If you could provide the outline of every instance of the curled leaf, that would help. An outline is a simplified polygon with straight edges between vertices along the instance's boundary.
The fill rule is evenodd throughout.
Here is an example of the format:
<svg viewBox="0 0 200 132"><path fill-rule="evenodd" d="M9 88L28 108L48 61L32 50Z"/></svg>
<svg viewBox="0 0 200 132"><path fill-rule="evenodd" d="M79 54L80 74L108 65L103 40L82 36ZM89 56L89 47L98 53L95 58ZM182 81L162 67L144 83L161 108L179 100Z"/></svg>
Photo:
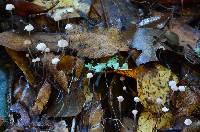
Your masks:
<svg viewBox="0 0 200 132"><path fill-rule="evenodd" d="M21 53L23 52L18 52L8 48L6 48L6 50L9 55L12 59L22 71L26 77L29 83L32 85L34 84L35 78L31 70L32 69L29 69L28 65L28 61L25 55L26 54Z"/></svg>
<svg viewBox="0 0 200 132"><path fill-rule="evenodd" d="M84 60L80 58L67 55L64 56L63 55L60 59L60 62L58 63L57 68L58 70L62 70L66 71L66 74L71 74L69 73L73 72L73 68L75 70L75 74L77 78L80 78L84 65Z"/></svg>
<svg viewBox="0 0 200 132"><path fill-rule="evenodd" d="M43 63L46 67L55 80L56 80L63 90L67 92L68 88L68 79L64 72L65 71L60 70L60 71L58 70L55 64L52 64L52 59L56 56L50 53L48 54L47 54L43 57L42 61Z"/></svg>
<svg viewBox="0 0 200 132"><path fill-rule="evenodd" d="M46 81L45 81L38 93L36 101L34 105L31 110L31 113L35 115L37 115L41 114L41 113L46 105L49 99L51 92L51 85Z"/></svg>

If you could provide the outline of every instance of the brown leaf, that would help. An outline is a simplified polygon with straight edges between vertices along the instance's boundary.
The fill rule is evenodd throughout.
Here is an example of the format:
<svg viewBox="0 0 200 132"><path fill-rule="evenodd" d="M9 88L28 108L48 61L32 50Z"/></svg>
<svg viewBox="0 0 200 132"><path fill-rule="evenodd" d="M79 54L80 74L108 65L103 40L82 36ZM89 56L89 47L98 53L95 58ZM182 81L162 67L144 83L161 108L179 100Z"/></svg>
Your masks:
<svg viewBox="0 0 200 132"><path fill-rule="evenodd" d="M12 59L22 71L31 85L33 85L35 80L35 78L32 72L28 67L28 60L25 55L24 53L15 51L11 49L7 48L5 48L7 52Z"/></svg>
<svg viewBox="0 0 200 132"><path fill-rule="evenodd" d="M46 81L45 81L38 93L37 98L34 105L31 109L31 114L33 115L37 115L41 114L41 113L46 105L49 99L51 92L51 85Z"/></svg>
<svg viewBox="0 0 200 132"><path fill-rule="evenodd" d="M62 56L60 59L60 61L57 65L57 68L58 70L62 70L66 71L66 74L69 74L74 71L72 71L74 68L75 72L76 78L79 78L81 75L82 71L84 67L84 60L77 57L70 56L68 55L64 55L66 56Z"/></svg>
<svg viewBox="0 0 200 132"><path fill-rule="evenodd" d="M122 41L121 38L120 33L117 29L111 28L102 32L98 31L97 33L91 32L85 32L73 34L72 35L62 34L63 38L64 38L71 41L69 47L70 49L77 50L78 53L77 53L79 57L99 58L109 56L111 56L115 54L119 51L126 51L129 49L127 44ZM61 38L59 34L47 33L36 33L31 35L31 39L32 43L31 45L25 45L24 42L26 40L30 40L29 36L20 35L10 32L2 32L4 33L0 33L0 45L19 51L27 51L29 46L30 50L35 50L35 48L38 42L43 42L49 47L51 51L56 51L58 50L57 43Z"/></svg>
<svg viewBox="0 0 200 132"><path fill-rule="evenodd" d="M133 132L134 131L133 127L134 123L133 119L126 117L124 117L123 120L122 125L123 123L123 127L122 127L120 132Z"/></svg>
<svg viewBox="0 0 200 132"><path fill-rule="evenodd" d="M115 54L119 51L126 51L129 49L126 43L123 42L121 36L120 37L120 33L117 29L111 28L107 30L102 32L99 31L95 33L84 33L73 35L72 35L69 37L72 42L72 45L70 45L70 48L75 49L78 51L78 56L82 57L95 58L99 58L104 57L111 56ZM81 42L83 43L80 43Z"/></svg>
<svg viewBox="0 0 200 132"><path fill-rule="evenodd" d="M74 88L80 88L77 86L73 88L75 89L74 90L70 90L72 91L68 94L66 94L60 93L60 98L56 97L59 95L56 95L54 96L52 101L49 107L48 108L48 115L51 117L69 117L76 116L81 112L82 108L83 105L85 101L85 97L83 91L79 89L79 90Z"/></svg>
<svg viewBox="0 0 200 132"><path fill-rule="evenodd" d="M99 102L97 106L95 105L93 105L92 109L91 107L91 111L89 117L89 123L90 127L89 131L92 132L101 132L103 131L103 127L102 127L101 123L103 116L104 113L100 103Z"/></svg>
<svg viewBox="0 0 200 132"><path fill-rule="evenodd" d="M172 99L172 104L174 108L174 114L176 115L176 119L177 118L184 116L188 116L192 115L192 113L199 109L200 104L199 99L200 101L200 96L196 92L191 90L190 88L186 88L186 91L184 92L180 92L173 94Z"/></svg>
<svg viewBox="0 0 200 132"><path fill-rule="evenodd" d="M197 40L200 38L200 33L199 31L194 29L188 25L183 23L183 22L175 20L171 20L173 21L170 21L170 31L171 31L177 34L179 38L180 41L179 42L181 46L188 47L187 44L191 46L193 48L195 48Z"/></svg>
<svg viewBox="0 0 200 132"><path fill-rule="evenodd" d="M59 71L56 67L56 65L52 64L51 61L55 56L56 58L56 56L50 53L45 55L44 56L42 59L43 64L48 70L53 77L58 83L65 92L69 91L68 90L68 78L65 74L65 72L61 70Z"/></svg>

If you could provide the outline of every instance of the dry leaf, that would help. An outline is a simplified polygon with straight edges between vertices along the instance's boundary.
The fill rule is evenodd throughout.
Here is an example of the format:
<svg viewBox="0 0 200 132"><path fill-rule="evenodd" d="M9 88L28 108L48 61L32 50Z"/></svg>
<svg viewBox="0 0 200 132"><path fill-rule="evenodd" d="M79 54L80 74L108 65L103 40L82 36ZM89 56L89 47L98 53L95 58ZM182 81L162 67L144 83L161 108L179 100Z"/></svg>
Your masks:
<svg viewBox="0 0 200 132"><path fill-rule="evenodd" d="M22 94L20 98L20 102L25 106L28 107L32 106L35 100L36 95L34 91L30 85L28 85L30 84L26 82L25 86L24 86Z"/></svg>
<svg viewBox="0 0 200 132"><path fill-rule="evenodd" d="M101 132L103 131L103 127L102 127L101 123L103 116L103 110L100 103L99 102L97 106L95 105L91 108L91 112L89 116L89 126L90 124L89 132ZM97 107L94 107L95 106Z"/></svg>
<svg viewBox="0 0 200 132"><path fill-rule="evenodd" d="M71 41L69 47L69 48L78 51L77 55L80 57L99 58L109 56L111 56L115 54L119 51L126 51L129 49L127 44L123 42L121 38L120 33L117 29L111 28L107 30L106 31L94 33L90 32L86 32L78 33L70 35L62 34L62 37L66 39ZM51 51L56 51L58 50L57 43L61 38L60 34L46 33L36 33L31 35L32 44L30 45L24 45L24 41L29 39L29 37L20 35L10 32L2 32L4 33L0 33L0 45L19 51L27 51L29 46L30 50L35 50L35 48L38 42L43 42L49 47Z"/></svg>
<svg viewBox="0 0 200 132"><path fill-rule="evenodd" d="M173 94L172 99L172 104L174 108L174 114L176 115L176 119L177 118L184 116L189 116L193 114L193 112L194 112L199 109L200 103L200 96L196 92L191 90L190 88L186 88L186 91L184 92L178 92L180 93Z"/></svg>
<svg viewBox="0 0 200 132"><path fill-rule="evenodd" d="M193 48L195 48L197 40L200 39L200 32L198 30L194 29L188 25L183 23L180 21L172 20L174 21L170 21L170 31L174 32L175 33L179 36L179 42L181 46L188 47L187 45L189 45Z"/></svg>
<svg viewBox="0 0 200 132"><path fill-rule="evenodd" d="M53 12L52 16L59 15L64 19L80 17L80 15L78 11L80 11L84 13L85 14L87 14L88 13L90 8L91 0L80 0L82 1L76 0L59 0L59 2L55 8L50 12ZM34 0L33 3L34 3L41 6L48 8L50 8L52 5L52 1L40 0ZM70 13L66 10L69 10L69 8L73 8L74 10L74 11Z"/></svg>
<svg viewBox="0 0 200 132"><path fill-rule="evenodd" d="M157 64L144 73L140 73L137 77L137 85L138 95L141 101L142 105L146 108L148 108L150 112L157 113L158 111L158 106L156 102L157 97L162 99L162 105L164 105L167 101L167 97L169 96L170 88L168 84L169 81L172 80L176 81L178 80L176 75L174 74L168 69L161 65Z"/></svg>
<svg viewBox="0 0 200 132"><path fill-rule="evenodd" d="M51 85L46 81L45 81L38 93L36 101L34 105L31 109L31 114L33 115L37 115L41 114L41 113L46 105L49 99L51 92Z"/></svg>
<svg viewBox="0 0 200 132"><path fill-rule="evenodd" d="M77 89L73 90L70 90L72 91L68 94L59 93L61 94L60 96L62 97L58 98L57 96L59 95L56 95L52 98L54 98L51 103L49 107L48 108L48 115L51 117L69 117L76 116L81 112L83 105L85 101L85 97L84 94L81 89ZM79 86L73 87L76 88L80 88Z"/></svg>
<svg viewBox="0 0 200 132"><path fill-rule="evenodd" d="M58 63L57 68L58 70L62 70L66 71L66 74L71 74L73 71L74 68L75 72L76 78L80 78L82 71L84 67L84 60L80 58L67 55L64 55L66 56L62 56L60 59L60 62Z"/></svg>
<svg viewBox="0 0 200 132"><path fill-rule="evenodd" d="M90 33L83 33L69 36L69 37L72 42L72 43L70 46L71 49L74 49L78 51L77 55L81 57L95 58L99 58L104 57L111 56L115 54L119 51L126 51L129 49L126 43L123 42L121 37L120 34L119 30L112 28L111 28L106 31L93 33L89 32Z"/></svg>
<svg viewBox="0 0 200 132"><path fill-rule="evenodd" d="M133 126L134 128L134 123L133 119L126 117L124 117L123 120L122 124L124 125L121 127L121 131L119 132L133 132L134 131Z"/></svg>
<svg viewBox="0 0 200 132"><path fill-rule="evenodd" d="M176 75L174 74L168 69L161 65L157 64L156 64L150 68L144 65L140 65L138 68L130 70L121 70L113 71L111 72L117 73L121 75L126 76L133 78L137 80L137 86L138 96L140 97L142 105L146 108L149 108L149 110L156 113L158 112L157 107L156 100L157 98L161 98L163 100L162 104L163 104L167 101L167 97L169 96L170 89L168 85L169 80L173 80L177 81L178 79Z"/></svg>
<svg viewBox="0 0 200 132"><path fill-rule="evenodd" d="M98 21L105 21L106 25L111 27L115 27L119 29L123 28L128 29L128 26L131 25L131 22L136 22L138 19L138 8L129 1L119 0L120 1L106 0L93 0L92 3L92 5L88 16L89 16L90 19Z"/></svg>
<svg viewBox="0 0 200 132"><path fill-rule="evenodd" d="M54 130L52 131L57 132L69 132L68 128L66 128L67 124L66 124L65 120L63 120L59 122L54 124Z"/></svg>
<svg viewBox="0 0 200 132"><path fill-rule="evenodd" d="M60 70L60 71L57 69L55 64L52 64L51 60L55 57L56 57L56 56L50 53L48 54L46 54L42 59L43 64L48 70L53 77L58 83L65 92L69 91L68 90L68 79L64 72L65 71Z"/></svg>
<svg viewBox="0 0 200 132"><path fill-rule="evenodd" d="M26 40L30 40L30 38L27 33L27 35L22 35L11 32L2 32L4 33L0 33L0 45L7 47L16 51L26 51L28 50L28 46L31 50L35 50L35 48L39 41L40 42L44 42L51 50L56 51L57 51L58 47L56 46L59 39L60 39L60 35L51 33L47 34L48 33L41 33L31 34L31 39L32 43L29 45L24 44L25 39Z"/></svg>
<svg viewBox="0 0 200 132"><path fill-rule="evenodd" d="M33 85L35 80L34 76L31 70L31 69L28 68L28 60L25 55L24 53L15 51L11 49L7 48L6 49L6 50L9 55L12 59L22 71L26 77L26 78L31 85Z"/></svg>
<svg viewBox="0 0 200 132"><path fill-rule="evenodd" d="M170 128L172 124L172 114L170 113L163 113L159 119L157 116L158 115L154 115L149 112L142 112L140 115L138 122L138 127L137 132L153 132L157 130L157 129L166 128Z"/></svg>

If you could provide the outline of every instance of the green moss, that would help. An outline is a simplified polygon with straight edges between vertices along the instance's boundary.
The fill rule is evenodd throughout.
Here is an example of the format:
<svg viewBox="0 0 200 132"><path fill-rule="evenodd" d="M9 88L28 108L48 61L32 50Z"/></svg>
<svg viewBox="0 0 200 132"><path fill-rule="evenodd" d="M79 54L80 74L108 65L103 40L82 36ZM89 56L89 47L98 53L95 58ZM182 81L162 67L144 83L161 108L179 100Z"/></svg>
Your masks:
<svg viewBox="0 0 200 132"><path fill-rule="evenodd" d="M121 68L120 65L118 61L119 61L119 59L115 57L111 58L110 61L109 59L107 63L97 63L97 65L93 66L93 65L89 63L84 66L86 67L91 71L96 72L94 73L102 72L107 68L111 68L115 70L122 69L128 69L128 64L126 63L123 64Z"/></svg>

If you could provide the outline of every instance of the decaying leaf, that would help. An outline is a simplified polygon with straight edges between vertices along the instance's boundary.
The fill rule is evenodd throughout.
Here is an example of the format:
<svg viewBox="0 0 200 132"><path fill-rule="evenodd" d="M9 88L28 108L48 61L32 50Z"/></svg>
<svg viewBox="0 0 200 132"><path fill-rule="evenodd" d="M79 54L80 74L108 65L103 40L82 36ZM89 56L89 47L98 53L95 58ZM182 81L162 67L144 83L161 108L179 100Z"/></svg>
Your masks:
<svg viewBox="0 0 200 132"><path fill-rule="evenodd" d="M176 75L171 72L170 70L165 67L161 65L157 64L144 73L140 73L137 77L137 85L138 95L141 100L142 105L146 108L147 108L154 113L158 113L158 106L156 102L157 97L162 99L162 105L164 105L167 101L167 97L169 97L170 88L168 84L169 80L173 80L177 81L178 80Z"/></svg>
<svg viewBox="0 0 200 132"><path fill-rule="evenodd" d="M66 56L62 56L60 59L60 62L58 63L57 68L58 70L62 70L66 71L66 74L71 74L73 71L74 68L75 72L76 78L80 78L84 65L84 60L80 58L67 55L64 55Z"/></svg>
<svg viewBox="0 0 200 132"><path fill-rule="evenodd" d="M46 81L45 81L38 93L37 98L34 105L31 109L31 114L36 115L42 114L41 113L46 105L49 99L51 92L51 85Z"/></svg>
<svg viewBox="0 0 200 132"><path fill-rule="evenodd" d="M133 129L134 123L133 119L126 117L124 117L123 120L122 125L123 123L123 125L120 132L132 132L135 130Z"/></svg>
<svg viewBox="0 0 200 132"><path fill-rule="evenodd" d="M68 90L68 80L67 76L66 76L64 71L60 70L60 71L57 69L55 64L51 64L53 63L51 62L54 57L56 57L56 56L50 53L46 55L45 55L42 60L42 61L44 65L48 70L53 77L58 83L65 92L69 91Z"/></svg>
<svg viewBox="0 0 200 132"><path fill-rule="evenodd" d="M6 49L6 50L9 55L17 65L22 71L31 85L33 85L35 80L34 76L31 70L32 69L29 69L28 65L28 61L24 53L15 51L11 49L7 48Z"/></svg>
<svg viewBox="0 0 200 132"><path fill-rule="evenodd" d="M102 124L101 123L103 116L103 108L102 110L101 105L99 102L97 106L95 105L93 105L97 107L92 107L91 112L89 116L89 124L90 126L89 131L92 132L102 132L103 130Z"/></svg>
<svg viewBox="0 0 200 132"><path fill-rule="evenodd" d="M26 82L23 89L22 95L20 97L20 101L24 106L29 107L33 105L35 98L35 93L31 86L30 86L28 82Z"/></svg>
<svg viewBox="0 0 200 132"><path fill-rule="evenodd" d="M135 34L134 34L131 46L131 48L136 48L138 50L142 50L142 52L138 58L136 59L136 63L137 65L144 64L151 61L156 61L158 60L156 56L156 52L157 48L159 48L160 45L158 44L156 44L155 37L161 37L162 33L162 31L161 30L153 29L142 28L138 28Z"/></svg>
<svg viewBox="0 0 200 132"><path fill-rule="evenodd" d="M52 100L50 106L48 108L48 115L51 117L69 117L76 116L80 113L82 108L85 101L85 97L83 92L80 88L79 84L77 82L75 86L73 86L73 89L71 89L69 94L60 93L60 98L59 95L55 95Z"/></svg>
<svg viewBox="0 0 200 132"><path fill-rule="evenodd" d="M27 33L27 35L22 35L11 32L2 32L4 33L0 33L0 41L1 45L2 45L16 51L27 51L29 46L31 48L29 49L35 50L35 48L38 42L45 42L46 45L52 50L56 51L59 48L55 45L57 45L57 41L60 39L59 35L53 34L48 34L47 36L47 33L43 33L31 34L31 42L33 42L29 45L25 44L25 40L30 40L30 39Z"/></svg>
<svg viewBox="0 0 200 132"><path fill-rule="evenodd" d="M87 14L88 13L90 8L91 0L80 0L82 1L78 0L59 0L59 2L55 8L54 8L53 12L52 17L56 15L59 15L63 18L61 19L73 18L80 17L80 15L78 11L80 11L84 13L85 14ZM34 0L33 3L34 3L41 6L48 8L50 8L52 5L52 1L38 0ZM71 13L72 8L73 10Z"/></svg>
<svg viewBox="0 0 200 132"><path fill-rule="evenodd" d="M182 130L184 131L181 132L199 132L200 130L200 122L198 121L196 122L194 122L189 126Z"/></svg>
<svg viewBox="0 0 200 132"><path fill-rule="evenodd" d="M123 70L122 68L122 70L108 71L106 72L109 73L116 73L121 75L124 76L130 77L134 79L137 79L138 75L147 71L147 70L144 65L142 65L134 69Z"/></svg>
<svg viewBox="0 0 200 132"><path fill-rule="evenodd" d="M27 111L26 110L20 103L15 103L17 104L13 104L10 108L10 111L13 112L20 114L21 118L20 116L20 119L17 120L17 126L20 127L24 127L30 125L30 118Z"/></svg>
<svg viewBox="0 0 200 132"><path fill-rule="evenodd" d="M149 112L142 112L140 115L140 116L138 120L138 127L137 132L153 132L157 130L157 129L166 128L170 128L172 124L172 114L170 113L163 113L160 118L153 114Z"/></svg>
<svg viewBox="0 0 200 132"><path fill-rule="evenodd" d="M123 42L118 29L111 28L102 32L99 31L95 33L93 32L85 32L73 34L72 35L62 34L63 39L64 38L71 41L69 47L69 48L77 51L78 53L76 54L80 57L97 58L99 58L109 56L111 56L115 54L119 51L125 51L129 50L128 45L124 42ZM49 47L51 51L57 51L58 49L57 43L61 38L60 34L44 33L36 33L32 35L31 36L32 43L31 45L25 45L24 42L25 40L29 40L28 36L24 36L20 35L10 32L2 32L4 33L0 33L0 44L11 49L19 51L27 51L29 46L30 49L35 50L35 48L38 42L43 42Z"/></svg>
<svg viewBox="0 0 200 132"><path fill-rule="evenodd" d="M137 14L138 12L138 8L129 1L120 0L116 1L110 0L93 0L92 3L92 5L89 14L89 18L97 21L102 20L100 21L105 21L106 25L111 27L115 27L120 29L123 28L128 29L128 26L130 26L131 22L136 22L138 18Z"/></svg>
<svg viewBox="0 0 200 132"><path fill-rule="evenodd" d="M129 49L126 43L123 42L121 37L119 33L120 33L118 29L111 28L107 30L102 32L99 32L101 31L94 33L84 33L73 35L72 35L69 37L72 42L71 46L69 47L78 51L78 56L82 57L95 58L99 58L104 57L111 56L115 54L119 51L126 51Z"/></svg>
<svg viewBox="0 0 200 132"><path fill-rule="evenodd" d="M140 97L142 105L146 108L149 108L149 110L156 113L158 112L157 107L156 100L157 98L161 98L163 100L162 104L163 104L167 101L167 97L169 96L170 89L168 83L170 80L174 80L176 81L178 80L177 76L170 71L170 70L163 66L159 64L155 64L154 66L150 67L144 65L140 65L138 68L130 70L122 70L112 71L114 72L124 76L127 76L133 78L137 80L137 84L138 96Z"/></svg>
<svg viewBox="0 0 200 132"><path fill-rule="evenodd" d="M199 109L200 101L199 103L200 97L196 92L191 90L190 88L186 88L186 91L185 92L181 92L174 94L172 100L173 98L172 103L172 104L174 108L174 113L176 116L176 118L180 118L179 117L192 115L193 113L194 112Z"/></svg>
<svg viewBox="0 0 200 132"><path fill-rule="evenodd" d="M183 22L178 21L174 20L170 22L170 31L171 31L177 34L179 38L179 42L181 46L188 47L187 45L189 45L193 48L195 48L197 40L200 39L200 32L198 30L194 29L188 25L183 23Z"/></svg>
<svg viewBox="0 0 200 132"><path fill-rule="evenodd" d="M54 128L53 131L58 132L69 132L68 128L66 128L67 125L65 121L63 120L59 122L54 124Z"/></svg>

